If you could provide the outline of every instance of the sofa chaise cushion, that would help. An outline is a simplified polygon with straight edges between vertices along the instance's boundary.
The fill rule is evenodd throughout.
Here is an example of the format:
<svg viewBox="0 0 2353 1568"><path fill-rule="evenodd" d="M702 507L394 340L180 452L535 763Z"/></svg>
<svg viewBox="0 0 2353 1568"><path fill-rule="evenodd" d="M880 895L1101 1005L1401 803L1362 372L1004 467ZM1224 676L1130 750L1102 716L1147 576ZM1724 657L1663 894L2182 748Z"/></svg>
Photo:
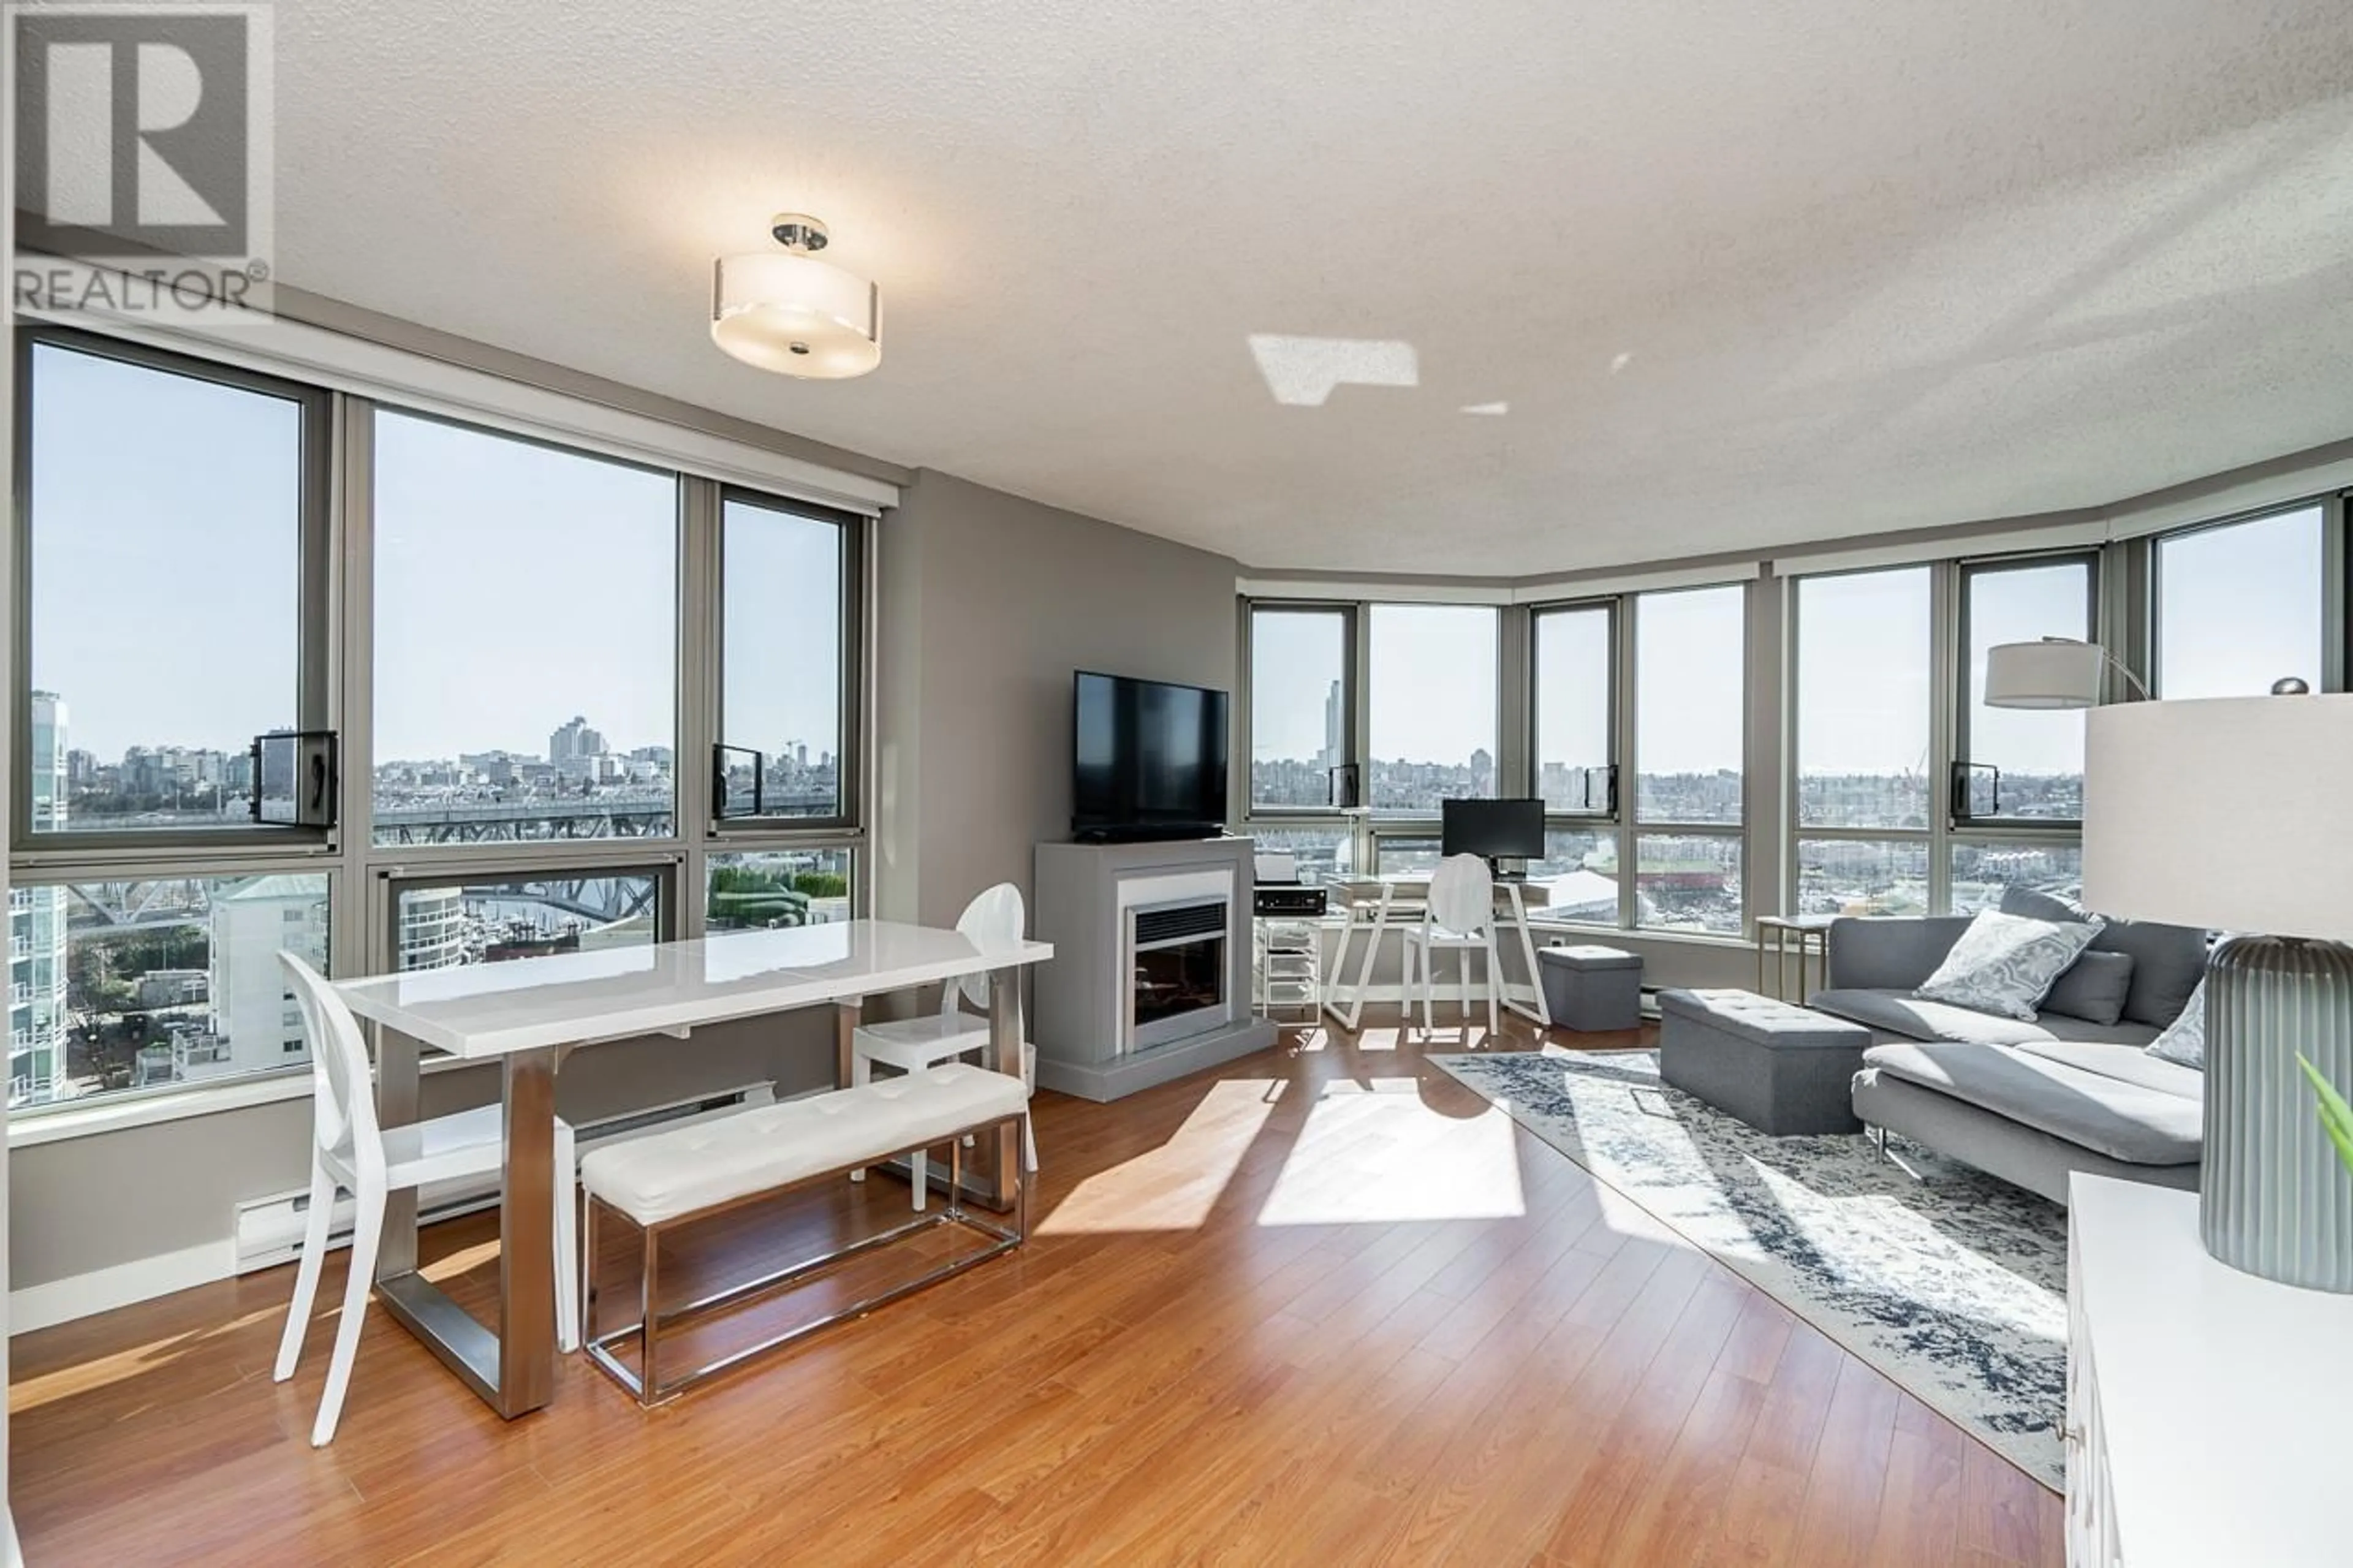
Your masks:
<svg viewBox="0 0 2353 1568"><path fill-rule="evenodd" d="M2013 1048L2021 1053L2137 1086L2157 1089L2185 1099L2203 1101L2204 1080L2202 1072L2151 1055L2146 1049L2129 1045L2060 1039L2026 1042Z"/></svg>
<svg viewBox="0 0 2353 1568"><path fill-rule="evenodd" d="M1988 1044L1899 1042L1875 1047L1863 1055L1864 1068L1928 1089L2126 1163L2161 1166L2197 1163L2202 1154L2202 1099L2094 1071L2051 1057Z"/></svg>

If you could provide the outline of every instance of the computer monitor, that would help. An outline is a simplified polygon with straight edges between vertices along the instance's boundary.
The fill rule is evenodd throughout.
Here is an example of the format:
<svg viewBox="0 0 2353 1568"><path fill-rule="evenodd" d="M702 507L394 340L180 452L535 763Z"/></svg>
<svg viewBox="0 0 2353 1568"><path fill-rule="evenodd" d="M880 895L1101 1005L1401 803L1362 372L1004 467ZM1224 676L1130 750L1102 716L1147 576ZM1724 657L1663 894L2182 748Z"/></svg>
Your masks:
<svg viewBox="0 0 2353 1568"><path fill-rule="evenodd" d="M1493 861L1504 858L1538 859L1545 855L1545 802L1541 799L1449 799L1441 803L1443 855L1473 854Z"/></svg>

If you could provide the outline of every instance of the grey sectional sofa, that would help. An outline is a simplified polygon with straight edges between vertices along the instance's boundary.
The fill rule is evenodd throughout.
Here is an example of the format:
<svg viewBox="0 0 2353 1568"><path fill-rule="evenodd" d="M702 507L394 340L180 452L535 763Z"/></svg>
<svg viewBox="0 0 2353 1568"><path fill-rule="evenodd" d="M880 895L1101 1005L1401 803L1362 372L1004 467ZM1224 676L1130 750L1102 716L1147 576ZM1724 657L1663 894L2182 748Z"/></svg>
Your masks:
<svg viewBox="0 0 2353 1568"><path fill-rule="evenodd" d="M1854 1112L1866 1125L1896 1132L2063 1204L2075 1170L2195 1189L2202 1153L2203 1073L2146 1055L2144 1048L2180 1012L2202 974L2207 944L2204 932L2142 922L2111 922L2094 944L2086 963L2063 978L2031 1024L1913 997L1970 922L1959 917L1840 919L1829 930L1828 987L1810 998L1810 1007L1871 1027L1875 1040L1852 1087ZM2056 920L2081 914L2062 900L2015 889L2002 901L2005 911ZM2128 956L2128 967L2099 953Z"/></svg>

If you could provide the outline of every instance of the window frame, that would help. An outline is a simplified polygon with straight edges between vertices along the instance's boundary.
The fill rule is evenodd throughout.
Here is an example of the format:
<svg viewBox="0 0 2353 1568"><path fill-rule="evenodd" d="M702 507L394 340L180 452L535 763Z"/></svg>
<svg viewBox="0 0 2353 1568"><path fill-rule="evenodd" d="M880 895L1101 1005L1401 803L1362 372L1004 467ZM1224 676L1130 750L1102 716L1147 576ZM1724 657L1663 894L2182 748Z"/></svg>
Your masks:
<svg viewBox="0 0 2353 1568"><path fill-rule="evenodd" d="M1282 820L1288 826L1346 826L1351 814L1369 808L1363 804L1370 787L1363 742L1367 731L1365 713L1368 648L1361 626L1362 603L1283 599L1243 599L1243 632L1240 664L1242 765L1239 789L1229 789L1240 805L1242 820ZM1258 616L1261 613L1324 616L1337 620L1341 629L1342 710L1341 768L1352 770L1357 801L1345 804L1331 801L1320 806L1258 803L1255 796L1255 663Z"/></svg>
<svg viewBox="0 0 2353 1568"><path fill-rule="evenodd" d="M2158 531L2135 542L2143 548L2145 595L2139 606L2142 617L2135 674L2145 685L2149 700L2163 700L2163 565L2166 543L2317 509L2321 550L2321 671L2320 690L2344 691L2353 675L2353 620L2348 619L2348 600L2353 598L2353 548L2347 541L2349 489L2296 500Z"/></svg>
<svg viewBox="0 0 2353 1568"><path fill-rule="evenodd" d="M30 868L86 865L115 855L141 859L174 852L209 859L258 853L315 858L332 854L343 829L258 823L223 827L32 830L30 791L34 578L34 361L44 346L287 401L299 409L296 721L299 730L338 732L339 769L350 771L350 749L341 744L341 710L334 689L336 561L342 539L332 502L343 416L332 389L79 329L41 323L20 323L15 332L12 488L17 524L14 544L11 731L16 761L9 783L8 825L13 862Z"/></svg>
<svg viewBox="0 0 2353 1568"><path fill-rule="evenodd" d="M275 873L323 876L329 973L340 977L384 972L397 960L397 893L413 886L618 875L652 876L657 890L656 942L704 934L710 856L811 848L848 853L849 914L869 915L874 868L866 826L871 813L878 535L875 518L795 496L786 488L723 477L681 450L617 448L569 432L559 417L512 417L480 407L448 408L422 394L361 391L347 382L298 380L220 361L150 347L142 341L72 329L26 326L18 334L16 490L21 518L28 481L31 344L43 341L297 400L303 412L301 723L339 730L342 742L339 826L326 832L282 827L29 837L30 790L15 789L10 864L18 886L159 879L209 879ZM375 438L378 414L387 411L661 475L672 482L674 801L670 831L643 837L376 845L374 794L376 600ZM717 736L723 633L722 497L732 492L753 504L843 522L841 809L837 816L740 819L722 828L710 813L710 747ZM18 1141L36 1142L308 1094L311 1067L299 1060L228 1076L83 1094L13 1108ZM13 715L29 767L29 528L17 529Z"/></svg>
<svg viewBox="0 0 2353 1568"><path fill-rule="evenodd" d="M1751 734L1757 583L1746 579L1646 588L1627 594L1620 653L1623 672L1620 768L1629 785L1620 791L1622 809L1619 823L1620 929L1688 940L1746 942L1751 938L1756 910L1747 832L1755 812L1755 737ZM1654 596L1737 590L1739 594L1742 716L1740 743L1742 784L1740 820L1733 823L1693 823L1646 816L1641 809L1640 627L1641 600ZM1645 922L1641 920L1641 844L1645 837L1692 837L1731 840L1738 847L1741 887L1738 928L1731 934Z"/></svg>
<svg viewBox="0 0 2353 1568"><path fill-rule="evenodd" d="M1577 831L1618 823L1625 795L1625 777L1620 760L1621 730L1630 702L1620 683L1620 667L1626 662L1620 638L1620 623L1632 618L1623 614L1617 595L1598 598L1556 601L1530 606L1528 620L1527 688L1528 691L1527 780L1529 795L1542 798L1544 690L1541 652L1545 622L1552 617L1599 613L1603 616L1605 659L1602 679L1605 695L1604 735L1606 754L1601 763L1608 785L1600 805L1580 808L1556 807L1546 802L1546 816L1547 833L1556 826Z"/></svg>
<svg viewBox="0 0 2353 1568"><path fill-rule="evenodd" d="M1788 579L1784 700L1779 716L1785 737L1785 808L1781 827L1782 886L1779 902L1784 913L1799 910L1803 886L1802 847L1808 842L1918 845L1926 851L1927 891L1924 913L1938 913L1949 906L1950 816L1955 700L1956 562L1949 559L1908 560L1794 574ZM1927 795L1922 826L1809 824L1804 820L1800 674L1804 630L1803 584L1811 580L1888 574L1923 569L1928 571L1928 672L1926 686L1929 737L1925 784Z"/></svg>
<svg viewBox="0 0 2353 1568"><path fill-rule="evenodd" d="M1609 613L1609 742L1619 784L1614 810L1565 811L1546 805L1546 832L1589 835L1615 845L1620 868L1615 923L1549 921L1554 929L1635 931L1669 940L1732 944L1746 943L1757 907L1751 852L1757 798L1753 703L1747 698L1753 672L1758 578L1734 571L1720 578L1522 600L1490 596L1333 599L1243 594L1240 603L1240 658L1247 693L1259 611L1312 611L1343 616L1348 639L1345 697L1349 761L1356 770L1361 795L1369 795L1369 639L1364 620L1377 605L1461 604L1495 610L1497 627L1497 797L1541 799L1537 788L1537 621L1547 614L1604 608ZM1739 822L1690 823L1639 820L1634 794L1636 703L1635 602L1647 595L1734 589L1740 595L1744 700L1741 734L1742 816ZM1639 839L1645 836L1728 840L1736 846L1742 868L1741 931L1711 933L1639 922ZM1254 805L1246 782L1234 791L1237 831L1319 829L1348 840L1352 880L1377 878L1382 856L1411 842L1439 837L1442 825L1437 816L1376 815L1369 805L1307 809ZM1241 739L1246 748L1253 740L1245 700Z"/></svg>
<svg viewBox="0 0 2353 1568"><path fill-rule="evenodd" d="M463 860L421 864L412 860L371 868L368 891L375 916L366 973L398 974L399 900L405 891L443 885L555 880L576 878L641 876L652 880L655 899L655 943L678 940L681 923L681 860L674 853L648 857L641 854L634 858L612 857L552 864L543 858L473 857ZM643 843L647 840L619 840L623 843Z"/></svg>
<svg viewBox="0 0 2353 1568"><path fill-rule="evenodd" d="M1964 770L1986 765L1972 756L1970 727L1976 704L1971 592L1981 578L2056 566L2081 565L2085 573L2085 640L2102 647L2102 552L2095 548L1966 558L1954 562L1954 627L1950 656L1956 689L1952 712L1952 742L1947 780L1948 824L1956 833L1979 829L2025 829L2029 837L2056 835L2081 836L2082 817L2028 817L1971 812Z"/></svg>
<svg viewBox="0 0 2353 1568"><path fill-rule="evenodd" d="M1376 598L1360 605L1362 632L1357 657L1352 662L1360 672L1360 692L1348 706L1362 715L1361 740L1353 746L1353 761L1359 782L1360 808L1370 814L1375 836L1427 837L1443 826L1440 813L1423 814L1413 808L1379 808L1373 804L1372 702L1375 697L1372 667L1374 616L1380 608L1487 610L1493 617L1490 655L1495 687L1493 722L1496 795L1489 798L1514 798L1510 791L1517 787L1523 799L1535 792L1526 787L1530 770L1506 768L1506 731L1513 728L1504 677L1507 605L1474 600ZM1377 868L1377 845L1371 863Z"/></svg>
<svg viewBox="0 0 2353 1568"><path fill-rule="evenodd" d="M866 843L837 835L827 837L805 835L794 838L715 844L693 860L693 882L685 883L686 865L682 860L680 868L681 899L691 893L693 928L699 936L755 928L730 927L712 928L710 923L711 879L715 862L743 858L767 853L800 850L839 853L848 858L847 892L850 906L850 918L859 918L866 905L861 890L865 884L868 855Z"/></svg>
<svg viewBox="0 0 2353 1568"><path fill-rule="evenodd" d="M728 815L720 810L715 775L702 794L711 809L705 838L726 841L733 853L735 839L856 835L861 826L864 782L863 748L854 742L866 730L864 671L868 518L733 483L715 486L710 530L708 746L703 761L716 775L717 748L727 743L725 715L726 508L731 501L838 527L841 565L838 607L841 646L838 664L838 811L822 816L763 814ZM673 769L682 795L687 787L688 770L682 750ZM693 485L692 477L681 475L682 485Z"/></svg>
<svg viewBox="0 0 2353 1568"><path fill-rule="evenodd" d="M347 434L343 468L346 510L364 511L365 526L351 530L356 552L365 558L365 616L358 615L353 589L344 607L347 626L364 625L364 636L347 638L343 650L353 679L367 684L365 748L344 747L343 771L360 784L364 816L347 793L342 814L370 868L389 858L410 864L451 849L484 854L544 845L564 852L582 844L617 843L637 846L673 847L686 837L686 782L680 759L687 730L688 660L696 656L689 616L696 606L689 581L687 552L689 489L697 479L683 471L604 452L563 438L394 401L347 397L346 432L364 424L364 441ZM378 418L385 413L670 479L674 487L671 526L673 563L672 715L673 797L667 831L623 837L504 838L435 843L376 843L375 648L374 630L377 618L375 484Z"/></svg>
<svg viewBox="0 0 2353 1568"><path fill-rule="evenodd" d="M10 891L108 882L213 881L285 875L320 878L325 884L327 959L331 971L347 968L354 961L341 941L335 913L345 881L341 864L324 859L291 866L282 858L246 854L200 859L173 858L82 860L73 867L21 865L11 868ZM250 1086L301 1076L305 1082L313 1070L307 1052L302 1060L211 1078L100 1090L85 1096L9 1106L6 1112L13 1142L19 1124L30 1126L51 1118L116 1107L149 1106L175 1099L214 1095L226 1089L249 1090ZM69 966L72 937L69 897L64 936ZM63 1018L58 1050L66 1050ZM104 1122L88 1130L104 1131Z"/></svg>

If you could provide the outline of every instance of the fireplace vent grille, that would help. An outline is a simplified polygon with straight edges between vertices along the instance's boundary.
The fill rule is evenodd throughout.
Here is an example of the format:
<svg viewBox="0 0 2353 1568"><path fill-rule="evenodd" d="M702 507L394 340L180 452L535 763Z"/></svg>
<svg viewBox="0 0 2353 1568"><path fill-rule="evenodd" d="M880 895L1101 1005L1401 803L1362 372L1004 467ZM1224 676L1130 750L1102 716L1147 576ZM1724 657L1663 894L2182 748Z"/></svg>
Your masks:
<svg viewBox="0 0 2353 1568"><path fill-rule="evenodd" d="M1229 915L1223 900L1198 904L1138 911L1134 915L1136 943L1148 944L1190 937L1223 935Z"/></svg>

